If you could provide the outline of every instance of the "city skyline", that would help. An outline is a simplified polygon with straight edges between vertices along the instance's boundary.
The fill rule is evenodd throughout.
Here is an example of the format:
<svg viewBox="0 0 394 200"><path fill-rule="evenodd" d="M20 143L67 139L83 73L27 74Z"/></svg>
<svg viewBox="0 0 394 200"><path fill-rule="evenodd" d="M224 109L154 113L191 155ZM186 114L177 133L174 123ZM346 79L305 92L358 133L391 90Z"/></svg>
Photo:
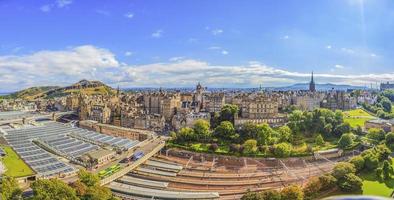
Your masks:
<svg viewBox="0 0 394 200"><path fill-rule="evenodd" d="M178 1L129 1L101 2L69 0L47 0L30 2L14 1L0 1L0 13L2 30L0 34L0 91L14 91L33 86L56 85L63 86L71 84L82 79L99 80L113 87L119 85L123 88L138 87L192 87L198 82L211 87L239 87L239 88L284 86L309 82L310 74L314 70L317 83L330 83L362 86L390 81L394 81L393 60L394 45L390 41L394 24L394 16L391 11L394 5L391 1L347 0L324 1L303 3L291 0L283 2L269 1L244 4L233 1L186 2Z"/></svg>

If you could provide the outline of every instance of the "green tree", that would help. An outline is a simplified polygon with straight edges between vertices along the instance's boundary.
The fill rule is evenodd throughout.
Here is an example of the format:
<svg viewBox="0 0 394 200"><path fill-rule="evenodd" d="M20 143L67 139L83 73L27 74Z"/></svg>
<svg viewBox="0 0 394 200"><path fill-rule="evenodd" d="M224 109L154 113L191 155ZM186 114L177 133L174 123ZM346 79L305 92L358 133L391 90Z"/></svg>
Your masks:
<svg viewBox="0 0 394 200"><path fill-rule="evenodd" d="M354 165L348 162L340 162L336 164L333 169L332 174L336 179L340 179L341 178L345 175L351 173L355 173L356 171L356 169Z"/></svg>
<svg viewBox="0 0 394 200"><path fill-rule="evenodd" d="M192 128L186 127L185 128L181 128L178 133L177 135L177 139L183 142L189 142L193 140L194 140L195 136L194 131Z"/></svg>
<svg viewBox="0 0 394 200"><path fill-rule="evenodd" d="M281 142L290 142L292 139L292 132L290 128L288 127L290 126L285 125L280 127L279 127L277 132L278 132L280 139Z"/></svg>
<svg viewBox="0 0 394 200"><path fill-rule="evenodd" d="M352 159L351 157L350 163L352 163L355 167L358 172L362 170L363 169L364 169L365 162L364 158L360 155L356 156L355 155Z"/></svg>
<svg viewBox="0 0 394 200"><path fill-rule="evenodd" d="M325 144L325 142L321 134L317 135L317 137L315 138L315 142L317 146L318 144L320 146Z"/></svg>
<svg viewBox="0 0 394 200"><path fill-rule="evenodd" d="M334 130L334 132L335 136L339 137L344 134L347 133L349 133L351 131L351 127L349 123L342 123L338 125Z"/></svg>
<svg viewBox="0 0 394 200"><path fill-rule="evenodd" d="M312 177L314 178L310 178L307 183L304 187L303 189L304 195L304 199L306 200L315 199L317 196L322 187L322 185L318 177Z"/></svg>
<svg viewBox="0 0 394 200"><path fill-rule="evenodd" d="M257 140L258 139L257 132L257 125L251 122L247 122L247 123L242 124L239 131L241 139L244 141L248 139L253 139Z"/></svg>
<svg viewBox="0 0 394 200"><path fill-rule="evenodd" d="M247 154L251 153L255 153L257 150L257 141L252 139L248 139L250 140L245 141L243 145L244 149L244 153L248 153Z"/></svg>
<svg viewBox="0 0 394 200"><path fill-rule="evenodd" d="M211 136L210 125L206 120L199 119L198 121L197 119L193 126L194 133L195 133L197 138L200 140L207 141L210 137Z"/></svg>
<svg viewBox="0 0 394 200"><path fill-rule="evenodd" d="M260 193L256 192L247 191L241 198L241 200L264 200L264 199L261 195Z"/></svg>
<svg viewBox="0 0 394 200"><path fill-rule="evenodd" d="M0 191L1 195L1 199L6 200L11 200L22 199L22 191L19 187L18 184L14 178L5 176L3 178L2 176Z"/></svg>
<svg viewBox="0 0 394 200"><path fill-rule="evenodd" d="M376 169L376 175L379 181L381 181L383 178L383 169L380 167Z"/></svg>
<svg viewBox="0 0 394 200"><path fill-rule="evenodd" d="M235 115L237 115L239 110L237 105L229 104L225 104L222 108L220 112L220 115L221 121L229 121L233 123L234 123L234 119Z"/></svg>
<svg viewBox="0 0 394 200"><path fill-rule="evenodd" d="M42 179L36 181L32 183L31 187L33 191L34 197L31 199L36 200L78 200L78 198L76 195L76 191L72 188L62 181L57 179Z"/></svg>
<svg viewBox="0 0 394 200"><path fill-rule="evenodd" d="M257 125L257 135L258 139L257 140L260 145L267 145L270 139L273 132L273 129L266 123L261 124Z"/></svg>
<svg viewBox="0 0 394 200"><path fill-rule="evenodd" d="M370 129L369 129L367 134L366 137L373 140L380 141L384 140L385 138L385 134L384 130L380 129L372 128Z"/></svg>
<svg viewBox="0 0 394 200"><path fill-rule="evenodd" d="M91 186L99 185L100 181L100 179L98 175L96 174L90 173L85 170L79 170L78 173L79 180L88 187L93 187Z"/></svg>
<svg viewBox="0 0 394 200"><path fill-rule="evenodd" d="M281 195L282 199L291 200L303 200L304 196L304 194L302 188L296 185L290 185L292 186L285 187L285 188L281 190Z"/></svg>
<svg viewBox="0 0 394 200"><path fill-rule="evenodd" d="M393 168L390 163L386 160L383 162L382 171L383 169L383 174L382 174L384 179L386 180L390 179L392 174L393 174Z"/></svg>
<svg viewBox="0 0 394 200"><path fill-rule="evenodd" d="M348 147L353 144L353 138L352 134L348 134L350 133L347 134L343 134L338 142L338 147L341 147L339 148L344 149Z"/></svg>
<svg viewBox="0 0 394 200"><path fill-rule="evenodd" d="M216 127L214 133L215 137L222 139L229 140L233 141L234 140L238 137L236 137L235 129L232 123L228 121L222 121L219 126Z"/></svg>
<svg viewBox="0 0 394 200"><path fill-rule="evenodd" d="M392 105L390 100L388 98L384 97L380 102L382 106L384 111L388 113L390 113L392 109Z"/></svg>
<svg viewBox="0 0 394 200"><path fill-rule="evenodd" d="M394 150L394 133L392 132L390 132L386 134L385 139L386 146L392 150L393 152Z"/></svg>
<svg viewBox="0 0 394 200"><path fill-rule="evenodd" d="M87 200L112 200L117 198L114 198L109 188L103 187L104 186L94 185L96 186L88 187L88 188L85 195L82 198L82 199Z"/></svg>
<svg viewBox="0 0 394 200"><path fill-rule="evenodd" d="M292 148L291 144L287 143L279 143L274 146L274 154L279 157L287 157L291 155Z"/></svg>
<svg viewBox="0 0 394 200"><path fill-rule="evenodd" d="M321 190L323 191L331 189L335 187L337 180L335 177L330 174L326 174L321 176L320 175L319 180L321 184Z"/></svg>
<svg viewBox="0 0 394 200"><path fill-rule="evenodd" d="M353 173L348 173L350 174L343 175L345 176L338 180L338 185L341 190L348 192L353 192L360 191L362 187L362 179L357 176Z"/></svg>
<svg viewBox="0 0 394 200"><path fill-rule="evenodd" d="M262 199L267 200L282 200L280 192L276 190L266 190L261 192L260 193L260 197L261 195Z"/></svg>
<svg viewBox="0 0 394 200"><path fill-rule="evenodd" d="M289 117L289 122L288 124L291 129L292 129L293 133L298 133L304 130L304 122L305 118L302 111L298 110L296 110L292 112Z"/></svg>
<svg viewBox="0 0 394 200"><path fill-rule="evenodd" d="M370 152L367 153L363 155L365 168L369 170L373 170L377 168L379 164L379 158L377 154Z"/></svg>

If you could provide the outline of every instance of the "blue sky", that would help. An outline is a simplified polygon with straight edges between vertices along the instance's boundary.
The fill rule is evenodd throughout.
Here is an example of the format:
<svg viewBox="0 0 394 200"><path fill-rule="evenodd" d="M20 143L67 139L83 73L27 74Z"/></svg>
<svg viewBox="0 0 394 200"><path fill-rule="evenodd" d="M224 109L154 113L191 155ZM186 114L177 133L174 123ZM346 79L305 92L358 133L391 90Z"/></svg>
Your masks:
<svg viewBox="0 0 394 200"><path fill-rule="evenodd" d="M30 86L45 85L67 85L83 78L100 80L113 86L130 87L158 87L191 86L200 80L203 84L213 87L256 87L261 84L265 86L279 86L308 81L310 72L315 71L317 82L324 83L328 82L362 85L384 81L394 81L394 44L392 40L394 33L394 0L326 0L310 1L288 0L253 0L245 1L237 0L102 0L36 0L32 1L14 0L0 0L0 91L10 91Z"/></svg>

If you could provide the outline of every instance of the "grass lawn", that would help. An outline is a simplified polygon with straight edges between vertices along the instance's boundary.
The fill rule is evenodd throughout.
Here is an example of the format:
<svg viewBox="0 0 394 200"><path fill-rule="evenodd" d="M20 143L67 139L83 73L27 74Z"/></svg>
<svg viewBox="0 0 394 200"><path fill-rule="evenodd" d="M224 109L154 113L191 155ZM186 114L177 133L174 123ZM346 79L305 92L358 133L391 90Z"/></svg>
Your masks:
<svg viewBox="0 0 394 200"><path fill-rule="evenodd" d="M358 126L363 127L365 122L371 119L372 119L376 118L373 116L361 109L356 109L344 112L344 122L348 122L350 125L350 126L354 128Z"/></svg>
<svg viewBox="0 0 394 200"><path fill-rule="evenodd" d="M30 167L21 159L11 147L7 146L1 146L4 150L6 152L6 156L2 159L3 164L6 166L7 170L5 173L5 175L13 177L19 177L28 176L34 174L34 173Z"/></svg>
<svg viewBox="0 0 394 200"><path fill-rule="evenodd" d="M362 186L363 191L363 195L372 195L388 197L390 196L394 189L394 177L391 179L386 181L380 182L377 180L374 172L370 173L367 173L360 176L363 180L363 188ZM394 158L393 161L394 163Z"/></svg>

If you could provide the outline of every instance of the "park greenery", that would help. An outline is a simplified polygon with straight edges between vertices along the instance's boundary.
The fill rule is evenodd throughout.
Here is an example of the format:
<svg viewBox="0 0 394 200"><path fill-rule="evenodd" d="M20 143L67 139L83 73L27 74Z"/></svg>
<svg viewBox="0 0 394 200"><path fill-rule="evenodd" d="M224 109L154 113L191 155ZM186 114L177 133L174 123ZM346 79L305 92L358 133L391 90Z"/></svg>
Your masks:
<svg viewBox="0 0 394 200"><path fill-rule="evenodd" d="M241 198L244 200L284 200L290 199L299 200L306 199L304 200L316 199L323 196L339 194L370 194L384 196L390 195L393 189L394 185L387 186L383 183L394 183L394 174L392 158L390 157L391 151L383 144L382 144L365 151L359 155L355 156L350 160L346 162L340 162L335 165L331 173L308 179L306 184L303 184L302 188L296 185L290 185L279 191L273 190L269 190L261 192L248 192ZM366 188L363 184L368 184L368 187L370 187L375 191L371 193L370 188Z"/></svg>
<svg viewBox="0 0 394 200"><path fill-rule="evenodd" d="M6 166L6 170L4 175L12 177L20 177L29 176L34 174L33 170L26 164L10 146L0 145L0 146L5 152L5 156L0 158L2 163ZM19 167L14 167L17 166Z"/></svg>
<svg viewBox="0 0 394 200"><path fill-rule="evenodd" d="M379 117L385 119L390 119L394 118L394 113L392 107L392 102L394 102L394 90L385 90L385 91L378 95L377 101L376 103L372 105L364 103L364 104L361 105L367 110L371 112L376 114Z"/></svg>
<svg viewBox="0 0 394 200"><path fill-rule="evenodd" d="M99 180L100 180L98 176L87 172L88 171L80 170L78 173L79 180L75 182L68 184L58 179L41 179L37 180L30 185L34 194L30 197L22 197L22 191L19 187L15 179L11 177L3 177L2 182L0 187L1 193L1 198L4 200L24 200L22 199L31 200L114 200L119 199L112 195L111 190L105 187L99 185Z"/></svg>
<svg viewBox="0 0 394 200"><path fill-rule="evenodd" d="M287 124L279 127L272 127L266 123L259 124L247 123L238 126L234 126L234 118L238 113L238 108L234 105L225 105L221 111L215 114L211 121L201 120L197 120L192 127L181 128L179 131L170 133L172 139L167 146L172 147L176 147L199 152L215 153L231 155L274 157L302 156L311 155L313 151L322 150L338 147L344 149L351 149L356 147L361 141L361 136L362 132L360 127L351 127L349 123L344 121L344 113L341 111L333 111L326 109L317 109L312 112L296 110L292 111L289 115Z"/></svg>

